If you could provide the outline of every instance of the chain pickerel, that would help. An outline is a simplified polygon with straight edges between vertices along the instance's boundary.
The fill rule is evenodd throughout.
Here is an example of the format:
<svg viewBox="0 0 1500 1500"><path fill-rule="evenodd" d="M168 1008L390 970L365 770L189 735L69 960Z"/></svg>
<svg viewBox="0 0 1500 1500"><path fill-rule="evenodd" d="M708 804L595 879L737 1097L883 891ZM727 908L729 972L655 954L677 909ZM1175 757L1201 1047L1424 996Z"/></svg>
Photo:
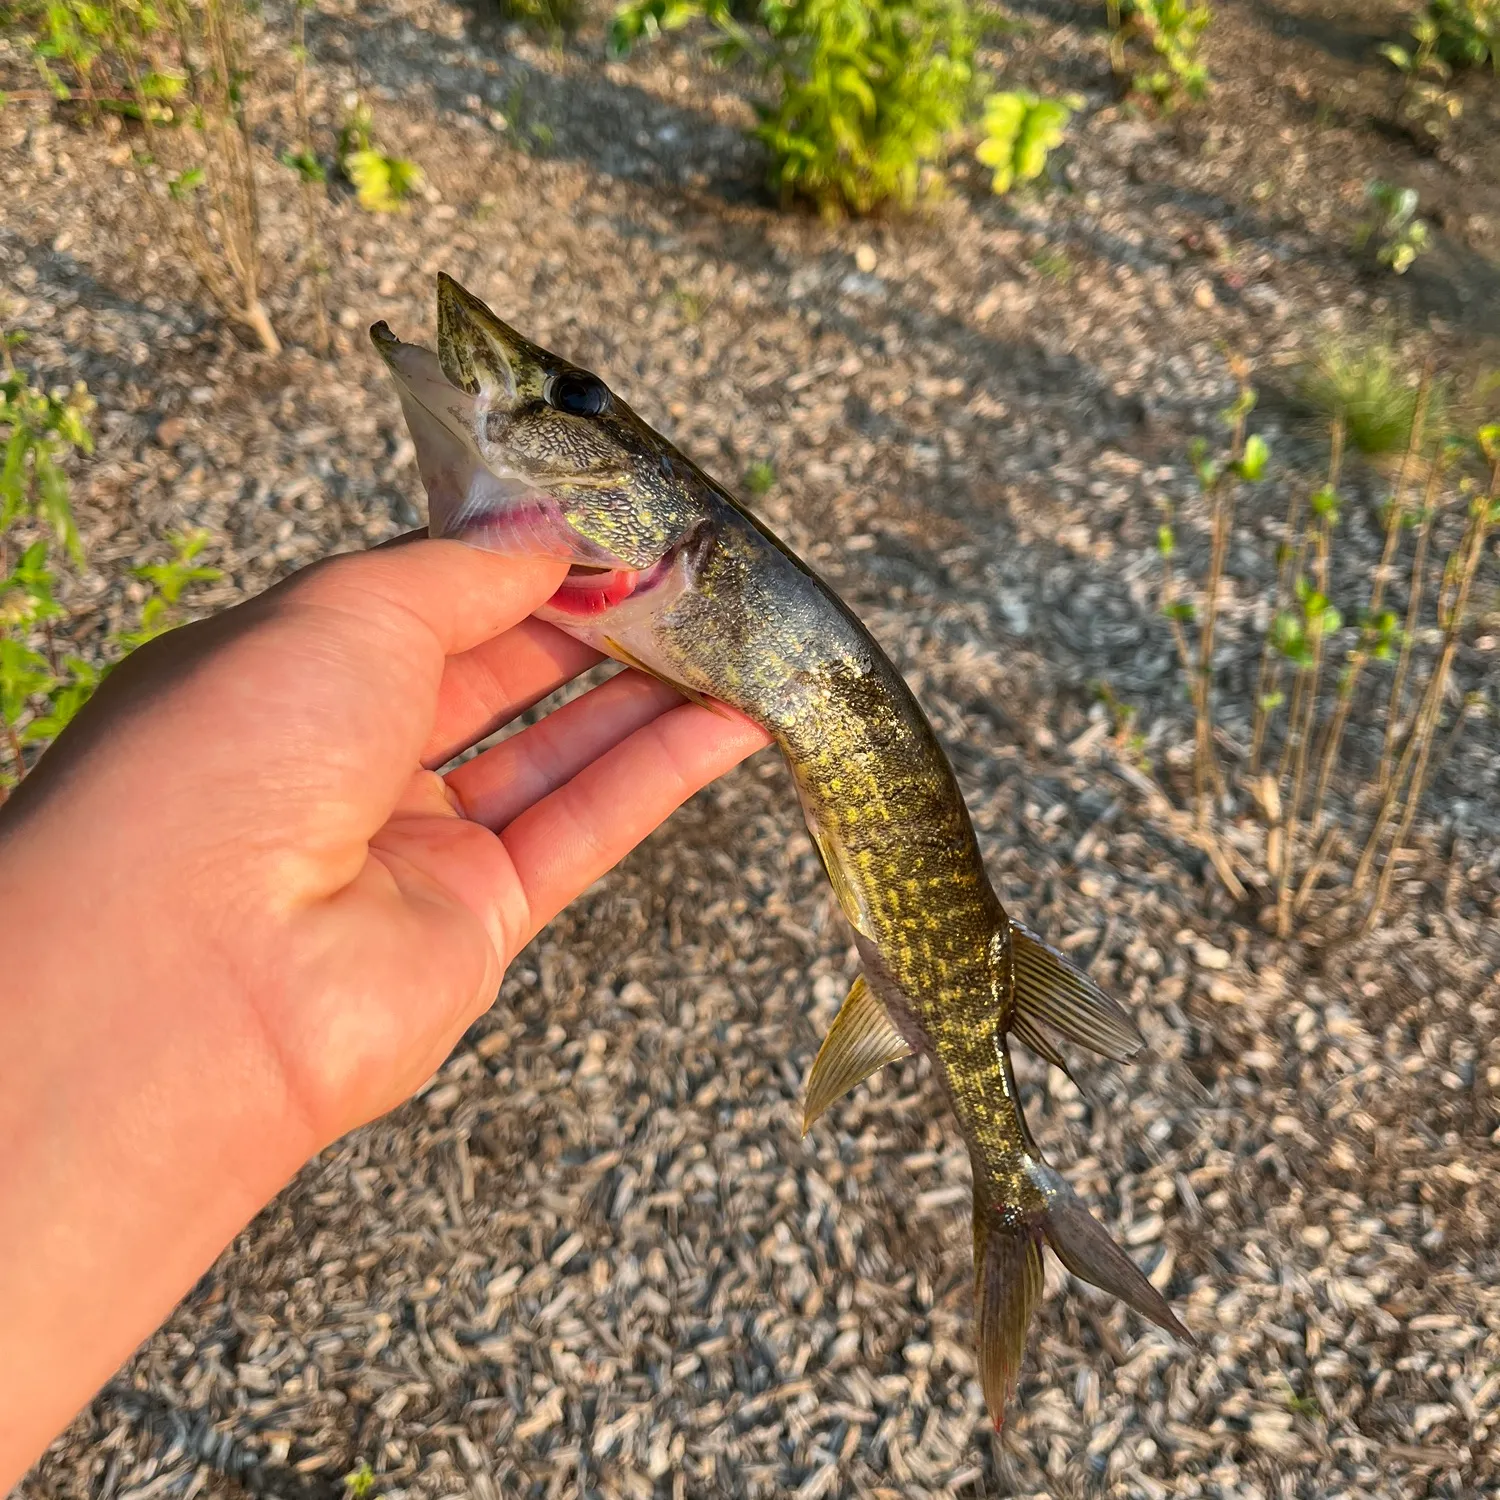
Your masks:
<svg viewBox="0 0 1500 1500"><path fill-rule="evenodd" d="M997 1428L1016 1386L1029 1323L1042 1292L1044 1240L1072 1274L1109 1292L1175 1336L1191 1338L1159 1293L1040 1154L1021 1109L1006 1038L1063 1067L1059 1037L1123 1061L1143 1046L1136 1024L1082 972L1007 914L991 885L954 772L913 694L875 640L834 591L731 495L643 421L596 375L531 343L450 278L439 277L437 353L398 341L383 322L370 335L394 375L430 503L429 532L503 553L549 556L573 564L565 581L539 615L619 661L671 684L689 699L730 705L763 726L786 755L810 829L864 967L825 1038L806 1083L804 1131L840 1096L886 1064L922 1052L931 1058L972 1158L978 1366L984 1397Z"/></svg>

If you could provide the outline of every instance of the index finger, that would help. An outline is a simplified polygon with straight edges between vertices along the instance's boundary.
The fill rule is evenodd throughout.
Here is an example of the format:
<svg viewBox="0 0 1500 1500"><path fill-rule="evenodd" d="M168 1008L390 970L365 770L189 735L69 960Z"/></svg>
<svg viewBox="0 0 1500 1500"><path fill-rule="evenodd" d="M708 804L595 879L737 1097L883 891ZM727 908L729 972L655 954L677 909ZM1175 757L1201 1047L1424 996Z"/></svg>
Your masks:
<svg viewBox="0 0 1500 1500"><path fill-rule="evenodd" d="M288 602L308 602L370 621L373 614L403 616L407 625L416 624L446 658L469 650L515 626L549 598L566 575L568 563L554 559L500 555L447 539L422 539L400 546L341 556L301 571L284 585Z"/></svg>

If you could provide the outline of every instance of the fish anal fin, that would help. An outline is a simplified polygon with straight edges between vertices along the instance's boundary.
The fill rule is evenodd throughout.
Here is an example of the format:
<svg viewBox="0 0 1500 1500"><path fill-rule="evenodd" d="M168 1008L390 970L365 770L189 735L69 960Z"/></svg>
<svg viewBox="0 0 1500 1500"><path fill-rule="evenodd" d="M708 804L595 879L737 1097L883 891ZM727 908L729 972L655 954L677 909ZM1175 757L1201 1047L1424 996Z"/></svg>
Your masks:
<svg viewBox="0 0 1500 1500"><path fill-rule="evenodd" d="M1196 1341L1141 1270L1065 1184L1062 1191L1050 1204L1042 1222L1046 1239L1066 1269L1076 1277L1115 1296L1167 1332L1189 1344Z"/></svg>
<svg viewBox="0 0 1500 1500"><path fill-rule="evenodd" d="M723 706L713 699L679 682L666 677L659 671L649 666L627 648L611 637L602 637L602 643L608 654L628 667L667 685L688 701L712 711L722 717L731 717Z"/></svg>
<svg viewBox="0 0 1500 1500"><path fill-rule="evenodd" d="M885 1065L911 1056L912 1048L897 1029L861 974L855 981L834 1020L809 1073L805 1091L803 1129L805 1136L815 1121L844 1094Z"/></svg>
<svg viewBox="0 0 1500 1500"><path fill-rule="evenodd" d="M1044 1022L1067 1039L1115 1061L1125 1061L1137 1054L1146 1042L1128 1013L1065 956L1020 925L1012 922L1005 946L1008 950L1016 1015Z"/></svg>
<svg viewBox="0 0 1500 1500"><path fill-rule="evenodd" d="M996 1431L1002 1428L1006 1409L1017 1386L1031 1318L1041 1297L1044 1282L1040 1227L1033 1221L1021 1220L1012 1224L990 1213L976 1196L974 1220L975 1288L978 1372L986 1406Z"/></svg>

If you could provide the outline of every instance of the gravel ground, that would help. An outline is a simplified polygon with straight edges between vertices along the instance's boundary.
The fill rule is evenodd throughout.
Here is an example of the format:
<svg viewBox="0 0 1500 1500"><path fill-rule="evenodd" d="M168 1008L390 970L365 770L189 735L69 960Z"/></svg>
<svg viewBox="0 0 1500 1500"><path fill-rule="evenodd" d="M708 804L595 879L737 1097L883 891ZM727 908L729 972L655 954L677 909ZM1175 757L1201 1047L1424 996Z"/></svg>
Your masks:
<svg viewBox="0 0 1500 1500"><path fill-rule="evenodd" d="M1176 505L1188 574L1207 546L1184 449L1233 394L1226 347L1252 358L1279 469L1235 534L1218 676L1229 737L1243 739L1272 518L1319 469L1319 442L1290 401L1291 371L1323 330L1389 321L1406 346L1475 369L1497 333L1495 206L1500 167L1464 135L1445 161L1409 163L1454 193L1429 273L1373 280L1346 253L1356 186L1402 148L1304 92L1361 72L1319 41L1313 9L1222 6L1216 103L1174 123L1134 118L1109 101L1086 11L1037 5L1012 68L1089 94L1067 168L1070 191L1003 205L960 191L917 221L828 227L762 205L744 98L679 49L606 65L596 31L558 52L440 3L322 4L310 17L314 115L329 123L359 72L383 141L425 166L430 197L405 217L374 220L336 193L326 208L338 350L324 363L295 345L305 321L296 186L272 161L292 126L279 96L259 118L279 360L250 351L185 294L182 269L140 229L129 152L23 104L0 111L0 271L32 364L51 378L85 378L99 401L100 454L75 482L92 569L72 599L85 645L129 607L123 569L185 523L211 530L225 604L311 560L415 525L421 492L392 391L361 332L375 318L431 336L431 275L446 268L538 339L599 369L664 431L731 484L763 462L777 475L759 510L842 589L904 668L951 748L1002 896L1131 1004L1154 1045L1152 1063L1067 1079L1017 1059L1038 1139L1182 1311L1200 1346L1185 1351L1051 1266L1018 1406L1002 1437L991 1436L972 1374L968 1163L922 1062L890 1069L798 1138L800 1083L856 965L782 767L764 756L713 787L553 925L515 965L496 1004L417 1101L323 1154L243 1235L17 1491L41 1497L332 1496L362 1460L386 1496L566 1497L1075 1495L1261 1497L1472 1495L1500 1488L1500 1292L1496 1288L1500 766L1490 729L1462 739L1441 772L1393 922L1360 944L1273 943L1116 761L1093 681L1130 703L1167 778L1190 729L1153 579L1160 501ZM1359 572L1377 552L1378 473L1351 474L1347 546ZM1494 689L1499 655L1492 593L1459 658L1461 687ZM1351 745L1351 786L1371 753L1367 722ZM259 76L284 80L285 59L266 41Z"/></svg>

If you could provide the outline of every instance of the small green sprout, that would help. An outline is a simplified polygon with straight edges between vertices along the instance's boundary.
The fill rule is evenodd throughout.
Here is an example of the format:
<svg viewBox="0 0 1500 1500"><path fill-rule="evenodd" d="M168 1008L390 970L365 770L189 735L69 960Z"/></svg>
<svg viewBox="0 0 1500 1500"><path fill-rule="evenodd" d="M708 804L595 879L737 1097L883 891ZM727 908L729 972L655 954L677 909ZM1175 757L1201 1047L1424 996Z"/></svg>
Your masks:
<svg viewBox="0 0 1500 1500"><path fill-rule="evenodd" d="M1414 188L1403 188L1373 179L1366 187L1366 196L1374 210L1373 216L1362 225L1356 235L1354 248L1361 250L1373 245L1376 262L1389 267L1396 275L1404 274L1429 245L1430 233L1428 224L1416 215L1420 197Z"/></svg>
<svg viewBox="0 0 1500 1500"><path fill-rule="evenodd" d="M758 498L767 494L778 483L775 468L768 462L761 460L751 464L745 473L745 485L750 494Z"/></svg>

